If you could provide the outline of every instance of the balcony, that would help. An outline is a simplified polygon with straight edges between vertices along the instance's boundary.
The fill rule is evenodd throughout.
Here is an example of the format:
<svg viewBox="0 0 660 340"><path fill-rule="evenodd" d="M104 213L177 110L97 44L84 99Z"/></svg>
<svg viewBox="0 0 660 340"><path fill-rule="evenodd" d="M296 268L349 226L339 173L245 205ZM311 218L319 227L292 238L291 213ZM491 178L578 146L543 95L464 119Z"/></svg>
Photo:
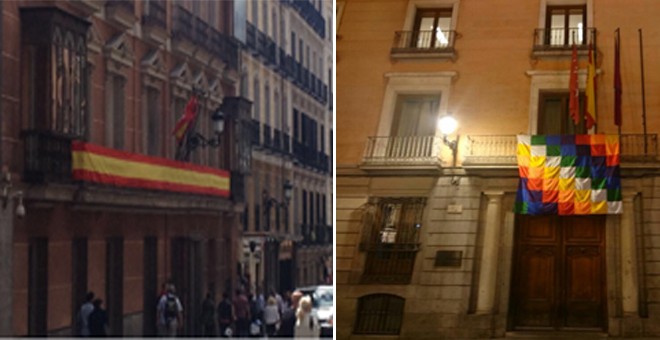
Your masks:
<svg viewBox="0 0 660 340"><path fill-rule="evenodd" d="M287 133L283 133L282 145L282 149L283 153L288 154L291 152L290 143L290 137Z"/></svg>
<svg viewBox="0 0 660 340"><path fill-rule="evenodd" d="M246 30L246 44L249 49L253 52L253 54L257 51L256 32L255 26L250 23L247 23Z"/></svg>
<svg viewBox="0 0 660 340"><path fill-rule="evenodd" d="M166 20L166 11L164 2L156 1L150 1L146 3L146 14L143 14L142 19L142 26L143 36L148 40L157 44L164 44L168 38L168 34Z"/></svg>
<svg viewBox="0 0 660 340"><path fill-rule="evenodd" d="M594 44L596 33L596 28L590 28L585 29L579 28L553 28L549 29L545 28L534 29L533 46L532 56L537 57L554 57L561 56L570 57L572 53L572 47L574 43L577 47L579 55L587 55L589 46Z"/></svg>
<svg viewBox="0 0 660 340"><path fill-rule="evenodd" d="M315 7L308 1L302 0L297 1L282 1L281 4L292 6L315 32L323 39L325 38L325 21L323 17Z"/></svg>
<svg viewBox="0 0 660 340"><path fill-rule="evenodd" d="M265 45L263 50L264 56L266 62L274 67L278 66L277 65L277 48L275 43L270 37L266 36L265 39Z"/></svg>
<svg viewBox="0 0 660 340"><path fill-rule="evenodd" d="M285 77L288 72L288 63L289 59L288 59L285 51L281 48L278 49L279 55L278 66L278 70L281 75Z"/></svg>
<svg viewBox="0 0 660 340"><path fill-rule="evenodd" d="M39 131L31 130L22 132L25 146L24 151L24 181L32 183L61 182L71 182L72 167L71 152L71 137L62 135L49 131Z"/></svg>
<svg viewBox="0 0 660 340"><path fill-rule="evenodd" d="M433 31L399 31L395 32L394 42L390 52L391 59L446 59L455 60L454 42L456 35L456 31L449 31L438 31L436 35Z"/></svg>
<svg viewBox="0 0 660 340"><path fill-rule="evenodd" d="M437 170L441 167L440 149L443 144L441 137L431 136L389 136L385 137L369 137L361 166L365 170L382 170L386 169L397 170L419 170L423 171L430 170Z"/></svg>
<svg viewBox="0 0 660 340"><path fill-rule="evenodd" d="M258 30L257 31L257 46L258 54L265 60L266 60L267 52L267 36L262 32Z"/></svg>
<svg viewBox="0 0 660 340"><path fill-rule="evenodd" d="M174 6L174 11L172 33L172 49L180 53L188 56L192 56L195 48L195 32L193 26L193 22L194 22L192 13L191 13L181 6L179 5Z"/></svg>
<svg viewBox="0 0 660 340"><path fill-rule="evenodd" d="M251 141L252 145L260 146L260 124L258 120L252 119L250 123L250 127Z"/></svg>
<svg viewBox="0 0 660 340"><path fill-rule="evenodd" d="M126 30L133 28L136 20L135 13L135 2L131 0L115 0L111 1L107 1L105 5L106 7L106 18L110 21L119 26L123 29Z"/></svg>
<svg viewBox="0 0 660 340"><path fill-rule="evenodd" d="M273 144L272 145L271 131L271 127L267 124L263 124L263 146L266 148L271 148Z"/></svg>
<svg viewBox="0 0 660 340"><path fill-rule="evenodd" d="M516 157L517 147L517 139L515 135L472 135L467 137L466 153L463 162L463 167L468 171L473 172L511 170L512 171L517 171L517 161ZM641 134L623 134L620 138L620 151L622 166L622 170L629 168L639 168L648 163L656 163L658 160L658 134L647 134L645 143L645 136Z"/></svg>
<svg viewBox="0 0 660 340"><path fill-rule="evenodd" d="M274 130L273 147L274 150L280 152L282 151L282 134L280 130L278 129L272 129Z"/></svg>
<svg viewBox="0 0 660 340"><path fill-rule="evenodd" d="M229 69L238 70L239 50L239 45L233 38L222 33L211 27L209 29L209 38L211 51L216 57L220 59L227 65Z"/></svg>

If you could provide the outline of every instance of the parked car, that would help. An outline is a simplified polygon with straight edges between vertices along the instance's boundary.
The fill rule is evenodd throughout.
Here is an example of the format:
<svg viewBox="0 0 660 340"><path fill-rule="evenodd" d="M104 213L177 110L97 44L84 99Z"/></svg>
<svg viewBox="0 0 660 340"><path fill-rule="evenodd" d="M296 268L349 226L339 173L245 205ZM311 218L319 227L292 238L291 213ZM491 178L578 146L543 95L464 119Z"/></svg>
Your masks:
<svg viewBox="0 0 660 340"><path fill-rule="evenodd" d="M312 286L300 288L297 289L305 295L309 295L312 299L312 313L318 318L321 328L321 337L333 337L333 328L332 321L334 312L333 295L333 286L325 285L320 286Z"/></svg>

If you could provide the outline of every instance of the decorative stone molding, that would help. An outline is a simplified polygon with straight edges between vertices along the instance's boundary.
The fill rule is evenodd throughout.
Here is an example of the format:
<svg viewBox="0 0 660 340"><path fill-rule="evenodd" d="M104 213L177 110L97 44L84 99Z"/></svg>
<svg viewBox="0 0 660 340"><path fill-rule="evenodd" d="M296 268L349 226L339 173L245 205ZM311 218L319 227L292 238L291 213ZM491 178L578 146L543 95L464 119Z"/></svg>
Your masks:
<svg viewBox="0 0 660 340"><path fill-rule="evenodd" d="M213 105L214 106L218 106L222 103L224 95L223 94L222 84L220 80L219 76L215 77L209 86L208 91L210 101Z"/></svg>
<svg viewBox="0 0 660 340"><path fill-rule="evenodd" d="M106 1L104 0L70 0L70 2L73 6L81 11L85 16L89 16L93 14L102 10L105 5Z"/></svg>
<svg viewBox="0 0 660 340"><path fill-rule="evenodd" d="M133 28L137 19L135 15L135 3L130 1L118 1L106 1L106 10L105 12L107 20L117 25L125 30L128 30Z"/></svg>
<svg viewBox="0 0 660 340"><path fill-rule="evenodd" d="M111 38L106 44L104 48L104 53L107 59L108 72L123 74L121 68L125 67L129 68L133 67L134 61L134 54L132 49L127 40L127 37L125 33L121 33Z"/></svg>
<svg viewBox="0 0 660 340"><path fill-rule="evenodd" d="M153 83L158 83L160 80L164 82L167 78L162 53L159 49L153 49L145 55L141 62L141 69L144 76L143 79L143 85L155 87L159 87L160 84L156 85Z"/></svg>
<svg viewBox="0 0 660 340"><path fill-rule="evenodd" d="M183 62L175 67L170 73L170 78L172 86L172 94L174 97L178 97L187 99L189 93L192 89L192 72L187 62Z"/></svg>

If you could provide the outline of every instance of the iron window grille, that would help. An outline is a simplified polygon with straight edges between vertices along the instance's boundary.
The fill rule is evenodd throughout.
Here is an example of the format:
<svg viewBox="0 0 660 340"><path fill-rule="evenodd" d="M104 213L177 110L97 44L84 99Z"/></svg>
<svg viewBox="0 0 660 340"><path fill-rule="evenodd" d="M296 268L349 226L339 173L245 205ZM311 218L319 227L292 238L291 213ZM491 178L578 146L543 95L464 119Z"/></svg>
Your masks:
<svg viewBox="0 0 660 340"><path fill-rule="evenodd" d="M405 299L391 294L372 294L358 298L358 304L356 321L353 334L384 335L399 335L403 318Z"/></svg>

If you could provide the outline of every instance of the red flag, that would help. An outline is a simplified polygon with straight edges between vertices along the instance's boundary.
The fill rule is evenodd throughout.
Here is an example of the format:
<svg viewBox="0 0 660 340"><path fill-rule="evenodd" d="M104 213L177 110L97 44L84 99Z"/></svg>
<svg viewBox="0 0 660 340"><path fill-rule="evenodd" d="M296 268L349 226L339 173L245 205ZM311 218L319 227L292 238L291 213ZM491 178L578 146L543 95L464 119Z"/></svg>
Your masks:
<svg viewBox="0 0 660 340"><path fill-rule="evenodd" d="M590 43L589 47L588 58L588 70L587 74L586 95L586 100L587 102L585 114L585 123L586 129L590 129L595 124L596 120L596 102L595 98L596 94L596 87L595 80L596 74L594 61L592 53L592 47Z"/></svg>
<svg viewBox="0 0 660 340"><path fill-rule="evenodd" d="M172 133L175 135L177 142L180 143L190 126L190 124L195 118L197 114L197 105L198 107L197 99L194 94L190 99L186 106L185 111L181 118L178 120Z"/></svg>
<svg viewBox="0 0 660 340"><path fill-rule="evenodd" d="M577 74L578 70L577 49L576 45L574 43L573 47L571 63L570 69L569 86L569 114L573 121L575 125L579 125L579 95L578 78Z"/></svg>
<svg viewBox="0 0 660 340"><path fill-rule="evenodd" d="M622 89L620 69L620 40L619 31L617 28L615 39L614 71L614 122L616 126L621 126L621 121Z"/></svg>

